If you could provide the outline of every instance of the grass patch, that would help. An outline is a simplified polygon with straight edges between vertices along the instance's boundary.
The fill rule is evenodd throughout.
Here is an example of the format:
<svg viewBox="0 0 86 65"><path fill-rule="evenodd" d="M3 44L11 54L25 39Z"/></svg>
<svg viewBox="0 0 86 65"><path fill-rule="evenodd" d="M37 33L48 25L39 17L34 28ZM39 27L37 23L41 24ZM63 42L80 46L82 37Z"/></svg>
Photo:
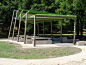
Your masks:
<svg viewBox="0 0 86 65"><path fill-rule="evenodd" d="M73 36L75 34L63 34L61 35L64 36ZM54 36L60 36L61 34L52 34ZM46 34L45 35L45 36L51 36L51 34ZM45 34L39 34L40 36L44 36L44 35ZM86 33L83 33L83 36L86 36ZM79 35L80 35L80 34L79 33Z"/></svg>
<svg viewBox="0 0 86 65"><path fill-rule="evenodd" d="M81 52L81 49L73 47L64 47L50 48L44 48L30 49L22 49L21 45L15 44L11 44L4 42L0 42L0 57L9 58L23 59L37 59L50 58L58 57L70 55L75 54Z"/></svg>
<svg viewBox="0 0 86 65"><path fill-rule="evenodd" d="M70 36L74 34L63 34L61 35L64 36ZM52 34L52 35L56 37L56 36L60 36L61 34ZM46 34L44 35L47 36L51 36L51 34ZM39 34L39 36L43 36L44 34Z"/></svg>

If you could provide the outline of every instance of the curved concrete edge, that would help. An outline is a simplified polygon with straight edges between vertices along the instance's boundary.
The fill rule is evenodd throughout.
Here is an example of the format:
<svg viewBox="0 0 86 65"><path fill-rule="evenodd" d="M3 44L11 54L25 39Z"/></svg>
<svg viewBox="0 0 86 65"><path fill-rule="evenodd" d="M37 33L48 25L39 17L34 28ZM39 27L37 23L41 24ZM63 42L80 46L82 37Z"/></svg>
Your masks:
<svg viewBox="0 0 86 65"><path fill-rule="evenodd" d="M71 61L83 61L81 60L86 59L86 46L71 46L74 47L81 48L82 50L83 51L77 54L66 56L54 58L42 59L18 59L4 58L0 58L0 65L55 65L59 64L59 65L67 63ZM57 47L59 47L58 45ZM56 46L56 45L55 44L55 46Z"/></svg>
<svg viewBox="0 0 86 65"><path fill-rule="evenodd" d="M6 39L7 40L0 40L1 41L11 43L19 44L23 47L21 48L39 48L52 47L61 47L54 44L36 44L36 47L33 46L33 44L24 44L24 42L19 42Z"/></svg>

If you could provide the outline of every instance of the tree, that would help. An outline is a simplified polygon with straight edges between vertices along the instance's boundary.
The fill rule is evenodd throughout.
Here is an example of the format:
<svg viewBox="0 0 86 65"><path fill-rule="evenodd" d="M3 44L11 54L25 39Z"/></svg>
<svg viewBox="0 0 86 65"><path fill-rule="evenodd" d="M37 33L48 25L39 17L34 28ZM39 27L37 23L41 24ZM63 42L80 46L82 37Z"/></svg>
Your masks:
<svg viewBox="0 0 86 65"><path fill-rule="evenodd" d="M74 10L73 8L74 12L75 10L75 15L77 15L77 35L79 35L79 29L81 33L80 34L82 37L83 35L83 27L85 22L83 21L85 20L84 17L86 15L85 11L86 7L84 6L86 6L83 2L82 0L74 0L73 3Z"/></svg>
<svg viewBox="0 0 86 65"><path fill-rule="evenodd" d="M59 6L59 7L56 11L56 13L61 14L70 14L78 16L77 17L77 35L79 35L79 30L81 32L80 35L83 36L83 27L85 23L84 20L85 22L85 18L84 18L86 14L85 9L86 11L86 6L85 8L86 4L85 2L84 4L84 0L65 0L67 1L63 0L56 0L57 5L59 3L60 3ZM66 25L66 20L65 23Z"/></svg>
<svg viewBox="0 0 86 65"><path fill-rule="evenodd" d="M16 10L19 9L25 9L30 10L43 11L47 12L60 14L69 15L76 15L77 17L77 35L79 35L79 30L81 33L80 32L81 36L83 36L82 31L83 33L83 26L85 26L85 22L86 18L85 20L86 15L85 17L86 13L86 4L85 0L1 0L0 3L0 22L3 22L4 24L4 26L9 26L10 24L10 23L12 16L12 12L15 8ZM68 26L66 25L70 22L68 21L72 21L72 19L64 19L63 22L63 26ZM56 22L52 24L59 29L60 29L60 21ZM29 23L27 29L28 31L33 28ZM46 29L47 31L50 29L46 26L49 26L49 24L47 24L44 26L48 29Z"/></svg>

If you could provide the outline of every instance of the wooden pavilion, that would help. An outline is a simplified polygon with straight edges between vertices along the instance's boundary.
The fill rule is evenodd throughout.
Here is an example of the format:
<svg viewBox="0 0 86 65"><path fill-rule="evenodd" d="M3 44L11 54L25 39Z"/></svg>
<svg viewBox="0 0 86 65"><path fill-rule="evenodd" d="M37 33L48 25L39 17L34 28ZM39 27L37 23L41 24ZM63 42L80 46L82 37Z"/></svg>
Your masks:
<svg viewBox="0 0 86 65"><path fill-rule="evenodd" d="M43 25L45 20L46 22L48 22L46 21L51 22L51 39L52 37L52 20L58 21L59 19L61 22L61 33L59 34L61 34L60 38L60 42L62 42L62 19L69 18L74 19L74 35L73 44L75 44L76 30L76 15L63 15L52 13L44 12L36 11L26 10L20 9L18 10L14 10L13 13L10 27L8 38L9 40L11 31L13 20L15 19L14 27L12 37L12 41L14 38L14 33L16 24L16 20L19 20L19 26L18 33L17 42L19 42L19 37L20 27L21 21L25 21L25 25L24 38L24 44L26 44L26 32L27 22L35 24L34 25L34 33L33 46L36 46L36 41L35 43L36 39L35 40L36 36L35 38L36 35L36 23L44 22L43 23ZM44 29L44 24L43 26L43 31ZM39 36L39 32L38 30L38 34ZM16 17L15 15L16 12ZM43 32L44 34L44 31Z"/></svg>

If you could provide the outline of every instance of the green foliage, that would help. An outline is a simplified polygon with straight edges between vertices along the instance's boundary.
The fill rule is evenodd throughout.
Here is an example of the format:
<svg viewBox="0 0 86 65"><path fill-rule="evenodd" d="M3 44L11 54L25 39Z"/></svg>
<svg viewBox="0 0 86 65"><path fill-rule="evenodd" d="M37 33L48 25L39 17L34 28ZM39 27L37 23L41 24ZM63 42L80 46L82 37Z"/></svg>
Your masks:
<svg viewBox="0 0 86 65"><path fill-rule="evenodd" d="M27 27L26 30L27 32L31 32L31 30L33 27L33 25L29 23L27 23Z"/></svg>
<svg viewBox="0 0 86 65"><path fill-rule="evenodd" d="M30 10L43 11L53 13L60 14L69 15L73 14L71 15L77 15L77 28L81 28L78 30L77 31L77 32L81 31L82 32L80 29L83 29L83 26L85 26L86 20L85 15L86 17L86 1L84 0L1 0L0 3L0 22L3 23L4 23L4 27L7 26L9 27L10 26L10 22L12 17L12 11L15 9L25 9ZM63 20L63 25L62 23L63 27L66 26L68 26L66 25L70 22L68 21L72 21L70 19L67 19ZM54 23L52 24L59 29L60 29L60 24L61 24L59 20L57 23L57 21ZM32 32L33 30L33 26L32 26L29 24L28 23L27 31L31 30ZM49 24L46 24L45 26L47 31L51 29L48 27L50 27Z"/></svg>

